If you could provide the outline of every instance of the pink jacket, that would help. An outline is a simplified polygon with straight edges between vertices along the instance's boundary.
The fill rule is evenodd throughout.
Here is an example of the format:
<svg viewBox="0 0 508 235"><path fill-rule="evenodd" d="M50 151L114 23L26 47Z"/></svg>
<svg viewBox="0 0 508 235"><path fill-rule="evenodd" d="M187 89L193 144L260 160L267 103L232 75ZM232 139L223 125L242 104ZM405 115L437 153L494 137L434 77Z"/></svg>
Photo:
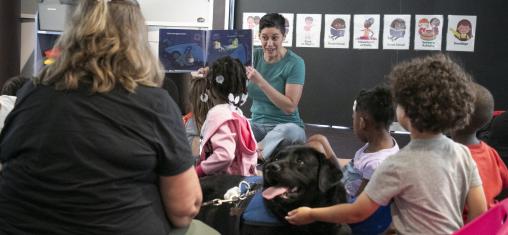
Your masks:
<svg viewBox="0 0 508 235"><path fill-rule="evenodd" d="M199 176L227 173L226 174L247 176L256 175L257 153L257 144L248 121L239 109L237 112L235 107L228 104L221 104L213 107L208 113L204 124L201 131L200 156L196 169Z"/></svg>

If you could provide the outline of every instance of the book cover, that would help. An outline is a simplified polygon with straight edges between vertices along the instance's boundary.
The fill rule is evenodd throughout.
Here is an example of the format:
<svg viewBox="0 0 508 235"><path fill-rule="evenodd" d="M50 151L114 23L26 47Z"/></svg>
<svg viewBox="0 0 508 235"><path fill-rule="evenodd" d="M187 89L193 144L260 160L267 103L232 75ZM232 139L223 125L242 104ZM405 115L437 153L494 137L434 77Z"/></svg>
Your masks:
<svg viewBox="0 0 508 235"><path fill-rule="evenodd" d="M167 72L195 71L202 67L208 66L221 57L228 56L239 59L245 66L252 66L252 30L203 30L181 29L160 29L159 34L159 57Z"/></svg>
<svg viewBox="0 0 508 235"><path fill-rule="evenodd" d="M208 44L207 51L206 66L210 65L218 59L225 56L230 56L239 59L244 65L248 66L252 66L252 30L211 30L207 32L207 40Z"/></svg>
<svg viewBox="0 0 508 235"><path fill-rule="evenodd" d="M206 57L205 53L206 43L206 31L199 30L179 29L159 29L159 59L167 71L194 71L204 66Z"/></svg>

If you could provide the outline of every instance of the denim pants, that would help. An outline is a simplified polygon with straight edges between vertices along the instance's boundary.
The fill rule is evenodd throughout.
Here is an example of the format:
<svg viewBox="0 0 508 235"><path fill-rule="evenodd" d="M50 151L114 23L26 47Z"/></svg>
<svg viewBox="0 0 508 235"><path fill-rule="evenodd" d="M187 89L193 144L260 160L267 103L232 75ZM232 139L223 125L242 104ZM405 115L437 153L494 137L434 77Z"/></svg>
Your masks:
<svg viewBox="0 0 508 235"><path fill-rule="evenodd" d="M273 124L263 124L259 123L251 122L253 133L256 139L263 147L262 155L265 160L269 159L274 151L279 145L283 146L287 145L300 144L304 144L306 140L306 136L305 132L303 128L293 123Z"/></svg>

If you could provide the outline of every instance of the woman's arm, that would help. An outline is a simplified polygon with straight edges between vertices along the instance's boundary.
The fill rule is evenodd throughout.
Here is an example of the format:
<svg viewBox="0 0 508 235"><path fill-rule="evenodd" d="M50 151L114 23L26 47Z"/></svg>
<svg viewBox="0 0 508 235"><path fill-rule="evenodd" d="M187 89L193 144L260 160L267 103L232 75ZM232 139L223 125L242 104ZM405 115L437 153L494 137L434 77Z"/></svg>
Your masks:
<svg viewBox="0 0 508 235"><path fill-rule="evenodd" d="M328 207L316 208L303 207L290 211L286 217L289 223L297 225L301 225L319 221L338 224L345 223L356 223L365 220L379 208L379 205L370 199L366 193L361 193L360 195L354 203L348 203L340 204Z"/></svg>
<svg viewBox="0 0 508 235"><path fill-rule="evenodd" d="M198 214L202 200L202 194L198 178L194 167L190 167L189 169L175 176L163 176L159 177L160 185L160 191L166 214L171 224L176 227L184 227L189 225L194 217Z"/></svg>
<svg viewBox="0 0 508 235"><path fill-rule="evenodd" d="M303 85L297 84L286 84L285 89L285 94L280 93L279 91L275 89L272 85L268 83L258 71L252 67L247 67L247 76L249 80L259 87L270 100L273 104L279 108L287 114L294 112L297 108L303 91Z"/></svg>
<svg viewBox="0 0 508 235"><path fill-rule="evenodd" d="M483 188L480 184L479 186L472 187L467 194L466 203L468 210L468 221L472 221L475 218L483 213L487 210L487 206Z"/></svg>

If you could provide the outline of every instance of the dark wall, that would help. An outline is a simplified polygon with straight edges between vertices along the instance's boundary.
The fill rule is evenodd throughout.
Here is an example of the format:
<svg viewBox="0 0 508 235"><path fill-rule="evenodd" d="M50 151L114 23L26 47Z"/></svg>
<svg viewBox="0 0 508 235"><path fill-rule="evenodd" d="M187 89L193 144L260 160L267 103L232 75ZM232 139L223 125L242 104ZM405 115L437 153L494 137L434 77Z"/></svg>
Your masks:
<svg viewBox="0 0 508 235"><path fill-rule="evenodd" d="M301 0L237 0L235 12L235 28L241 28L243 12L272 12L322 14L324 19L324 14L381 14L381 21L384 14L412 14L410 50L362 50L352 49L352 40L349 49L324 49L321 43L321 48L291 48L305 60L306 66L306 82L303 95L300 104L300 109L302 117L306 123L313 123L351 126L352 102L361 88L369 88L386 81L385 77L393 66L399 62L413 57L425 55L432 52L413 51L414 29L414 14L444 14L443 32L447 30L447 15L477 15L475 52L446 52L446 34L443 33L442 51L449 54L465 67L474 77L476 81L485 86L493 93L496 101L496 109L503 110L508 110L508 75L506 71L508 67L508 18L505 13L508 8L508 0L430 0L426 1L416 0L356 0L352 1L340 0L321 0L317 1ZM382 48L382 40L379 47Z"/></svg>
<svg viewBox="0 0 508 235"><path fill-rule="evenodd" d="M8 78L19 75L20 67L20 18L20 1L14 0L16 1L7 0L9 1L0 1L0 88Z"/></svg>

